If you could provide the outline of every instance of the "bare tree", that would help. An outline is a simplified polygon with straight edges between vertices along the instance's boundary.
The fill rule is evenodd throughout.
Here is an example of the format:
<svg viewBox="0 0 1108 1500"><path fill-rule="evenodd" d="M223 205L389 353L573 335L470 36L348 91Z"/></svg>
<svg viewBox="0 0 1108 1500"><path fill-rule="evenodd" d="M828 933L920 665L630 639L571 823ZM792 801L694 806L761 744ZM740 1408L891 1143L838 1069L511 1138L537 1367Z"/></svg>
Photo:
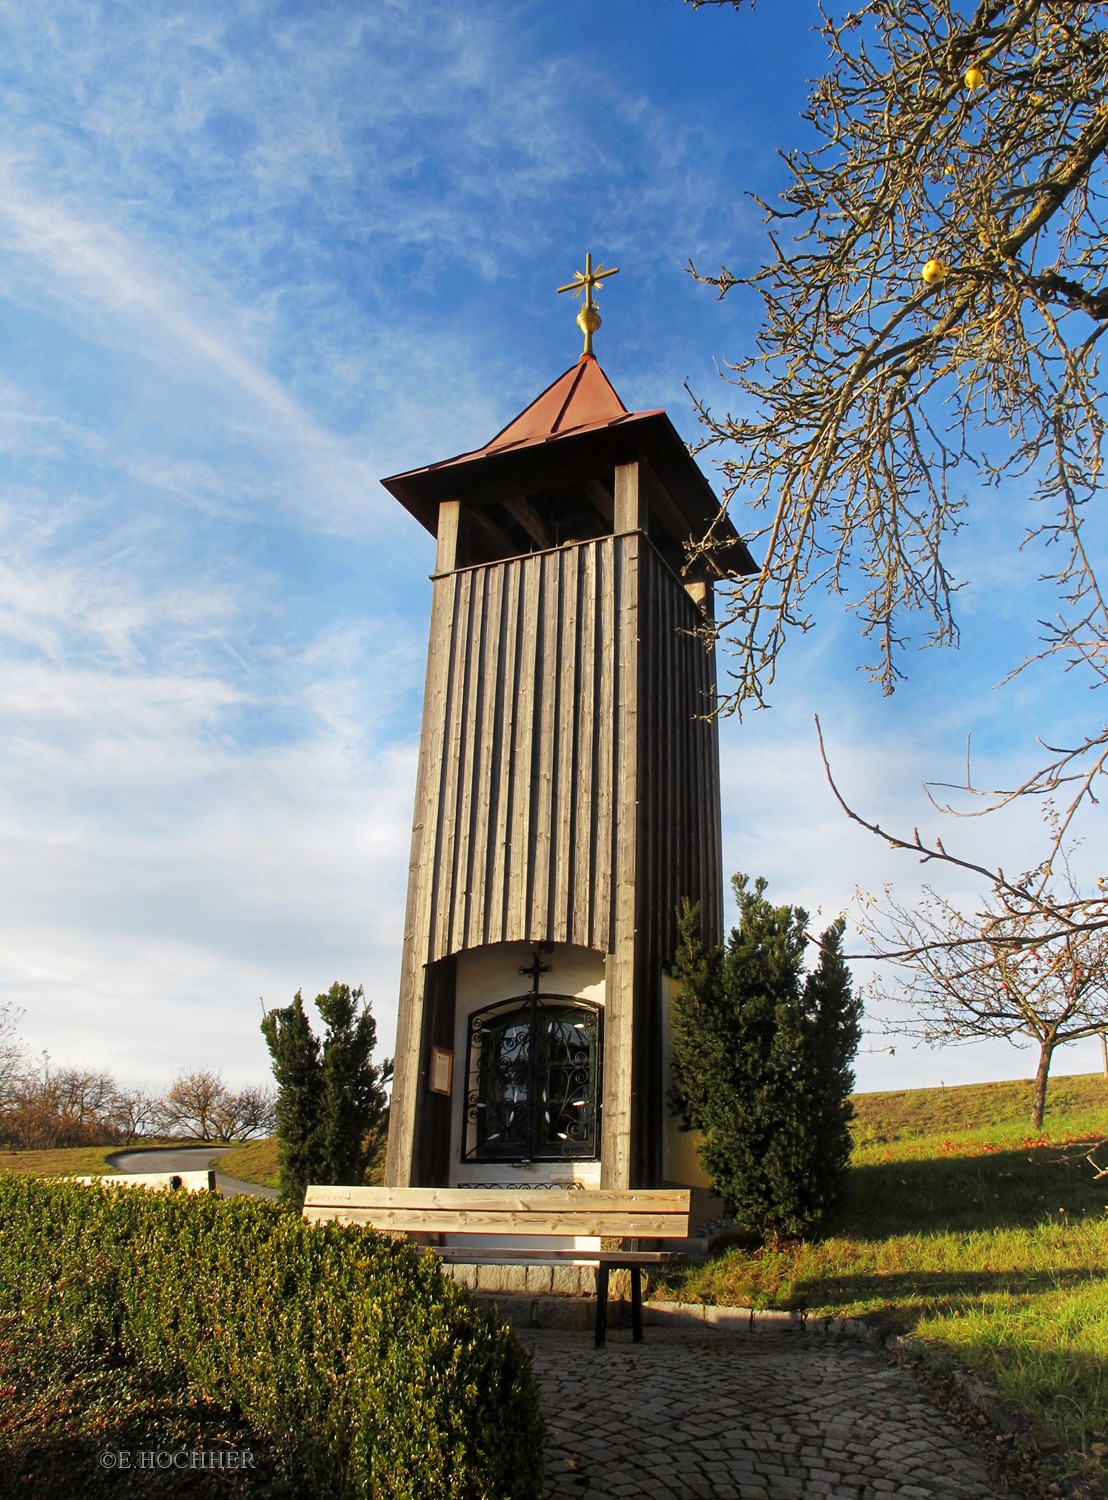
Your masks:
<svg viewBox="0 0 1108 1500"><path fill-rule="evenodd" d="M246 1088L236 1093L227 1092L215 1110L215 1123L218 1136L221 1141L244 1140L272 1135L276 1129L276 1103L274 1090L258 1086Z"/></svg>
<svg viewBox="0 0 1108 1500"><path fill-rule="evenodd" d="M927 886L917 907L909 908L895 900L888 884L882 896L869 895L863 899L861 926L872 956L897 966L870 984L874 998L905 1002L915 1009L914 1018L889 1024L888 1028L934 1043L1025 1037L1039 1045L1039 1058L1033 1090L1032 1124L1041 1126L1052 1056L1059 1045L1098 1034L1103 1042L1108 1022L1108 881L1101 879L1097 896L1084 897L1076 889L1065 849L1056 849L1052 859L1016 877L946 850L940 838L927 843L914 827L909 836L868 821L849 805L833 778L818 718L815 720L820 752L829 785L846 816L897 849L914 853L922 864L941 864L977 879L990 894L969 914ZM1058 843L1058 818L1049 815L1052 848Z"/></svg>
<svg viewBox="0 0 1108 1500"><path fill-rule="evenodd" d="M915 1020L895 1023L895 1029L933 1043L1026 1038L1038 1046L1038 1060L1032 1095L1031 1125L1039 1129L1043 1121L1049 1073L1055 1050L1065 1043L1096 1035L1108 1024L1108 932L1078 928L1060 937L1050 933L1040 912L1013 913L1002 897L986 902L980 910L967 914L929 888L917 908L909 909L891 900L865 908L863 929L877 957L895 953L899 962L891 982L883 975L871 988L876 999L903 1000L914 1008Z"/></svg>
<svg viewBox="0 0 1108 1500"><path fill-rule="evenodd" d="M67 1066L54 1071L50 1079L51 1091L60 1119L71 1124L78 1133L86 1129L103 1129L110 1113L111 1101L117 1087L113 1078L106 1072Z"/></svg>
<svg viewBox="0 0 1108 1500"><path fill-rule="evenodd" d="M219 1071L202 1070L181 1071L176 1075L161 1102L160 1122L167 1133L191 1136L206 1142L219 1138L219 1118L226 1101L228 1092Z"/></svg>
<svg viewBox="0 0 1108 1500"><path fill-rule="evenodd" d="M1097 0L863 0L836 20L821 11L830 69L814 86L806 116L814 144L785 154L782 199L765 208L771 253L761 268L692 273L724 295L754 293L764 313L756 352L725 371L740 393L737 414L700 413L727 472L727 502L750 506L754 526L738 523L764 561L758 577L727 582L716 628L734 652L733 686L721 703L725 711L763 703L786 637L812 624L815 590L852 595L871 675L890 693L903 672L902 649L914 621L924 621L924 644L957 642L949 538L976 519L965 485L1017 483L1038 505L1030 531L1011 542L1042 546L1042 577L1054 584L1057 604L1031 660L1049 660L1100 687L1108 680L1108 615L1087 530L1103 472L1106 392L1098 361L1100 339L1108 327L1107 239L1104 215L1108 142L1108 32ZM1045 745L1035 769L1017 786L984 789L989 807L1017 796L1060 796L1058 836L1062 839L1108 767L1108 727L1094 722L1069 745ZM1001 663L998 676L1028 663ZM712 556L711 533L699 549Z"/></svg>
<svg viewBox="0 0 1108 1500"><path fill-rule="evenodd" d="M142 1087L130 1088L116 1088L109 1102L108 1120L120 1135L124 1143L128 1144L152 1133L159 1122L162 1101Z"/></svg>
<svg viewBox="0 0 1108 1500"><path fill-rule="evenodd" d="M0 1123L5 1139L24 1149L48 1149L110 1143L117 1137L110 1117L110 1101L116 1086L107 1073L70 1067L53 1068L48 1051L44 1051L38 1064L23 1067L10 1085L8 1103Z"/></svg>
<svg viewBox="0 0 1108 1500"><path fill-rule="evenodd" d="M17 1030L19 1012L8 1002L0 1003L0 1115L11 1104L16 1084L26 1065L25 1052Z"/></svg>

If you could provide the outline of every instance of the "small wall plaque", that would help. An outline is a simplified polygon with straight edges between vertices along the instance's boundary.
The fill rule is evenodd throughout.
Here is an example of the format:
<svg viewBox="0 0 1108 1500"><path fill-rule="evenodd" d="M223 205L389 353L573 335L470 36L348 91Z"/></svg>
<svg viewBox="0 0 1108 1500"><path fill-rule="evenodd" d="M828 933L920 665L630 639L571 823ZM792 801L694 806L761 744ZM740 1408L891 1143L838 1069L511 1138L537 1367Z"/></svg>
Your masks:
<svg viewBox="0 0 1108 1500"><path fill-rule="evenodd" d="M454 1055L453 1051L435 1046L432 1050L430 1073L430 1091L442 1095L450 1095L452 1091L452 1078Z"/></svg>

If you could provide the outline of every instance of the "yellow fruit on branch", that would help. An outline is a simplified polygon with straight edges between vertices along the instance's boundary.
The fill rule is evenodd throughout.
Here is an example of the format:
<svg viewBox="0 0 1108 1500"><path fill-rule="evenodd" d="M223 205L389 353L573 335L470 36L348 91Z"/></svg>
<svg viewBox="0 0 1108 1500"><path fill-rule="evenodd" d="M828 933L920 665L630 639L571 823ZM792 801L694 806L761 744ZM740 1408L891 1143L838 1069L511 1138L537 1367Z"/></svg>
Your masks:
<svg viewBox="0 0 1108 1500"><path fill-rule="evenodd" d="M984 86L985 78L983 71L979 68L975 66L971 66L966 72L963 80L966 88L972 92Z"/></svg>
<svg viewBox="0 0 1108 1500"><path fill-rule="evenodd" d="M940 284L944 279L948 270L945 265L940 259L932 258L927 261L922 269L921 277L928 286Z"/></svg>

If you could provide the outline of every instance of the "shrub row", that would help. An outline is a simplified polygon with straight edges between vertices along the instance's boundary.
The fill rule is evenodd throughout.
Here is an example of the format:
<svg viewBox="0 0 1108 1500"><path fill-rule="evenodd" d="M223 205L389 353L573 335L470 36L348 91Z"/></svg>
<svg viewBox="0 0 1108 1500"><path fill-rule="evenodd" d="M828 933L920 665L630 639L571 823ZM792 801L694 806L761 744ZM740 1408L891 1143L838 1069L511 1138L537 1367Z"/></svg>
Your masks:
<svg viewBox="0 0 1108 1500"><path fill-rule="evenodd" d="M0 1307L84 1357L123 1359L189 1384L209 1398L237 1409L328 1497L386 1497L390 1500L529 1500L542 1494L542 1426L528 1356L506 1328L493 1321L444 1275L435 1258L365 1230L334 1225L310 1226L272 1204L254 1200L116 1190L0 1176Z"/></svg>

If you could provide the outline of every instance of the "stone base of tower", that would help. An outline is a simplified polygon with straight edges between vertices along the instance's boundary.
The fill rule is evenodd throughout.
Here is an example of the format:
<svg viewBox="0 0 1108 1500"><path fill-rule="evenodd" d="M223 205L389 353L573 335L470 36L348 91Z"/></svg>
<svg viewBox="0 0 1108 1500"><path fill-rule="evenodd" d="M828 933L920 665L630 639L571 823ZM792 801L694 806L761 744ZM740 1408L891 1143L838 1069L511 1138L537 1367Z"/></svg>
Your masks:
<svg viewBox="0 0 1108 1500"><path fill-rule="evenodd" d="M532 1298L578 1298L595 1299L596 1281L594 1268L589 1266L493 1265L443 1264L444 1273L467 1290L480 1294L500 1294L507 1297ZM630 1271L614 1270L610 1272L609 1295L614 1302L630 1299ZM650 1285L650 1273L643 1273L644 1296Z"/></svg>

